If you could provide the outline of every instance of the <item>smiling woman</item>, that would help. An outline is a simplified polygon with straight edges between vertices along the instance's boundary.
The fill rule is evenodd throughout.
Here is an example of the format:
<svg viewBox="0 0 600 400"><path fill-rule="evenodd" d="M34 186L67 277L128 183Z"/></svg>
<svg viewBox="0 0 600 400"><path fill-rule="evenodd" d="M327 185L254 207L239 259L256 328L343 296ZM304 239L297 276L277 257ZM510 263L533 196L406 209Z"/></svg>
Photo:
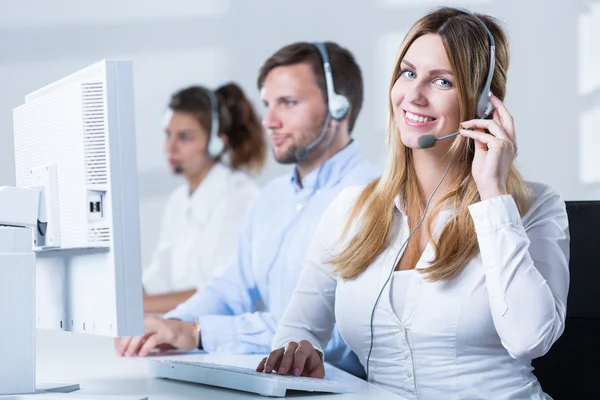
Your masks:
<svg viewBox="0 0 600 400"><path fill-rule="evenodd" d="M402 140L408 146L417 148L418 137L425 133L432 134L454 132L458 126L459 120L459 112L458 93L449 60L445 55L444 45L438 35L428 34L416 39L401 62L398 77L391 90L391 101L394 106L401 105L394 112L396 123L401 133ZM444 146L438 146L438 152L445 152L450 143L446 142Z"/></svg>
<svg viewBox="0 0 600 400"><path fill-rule="evenodd" d="M322 351L335 325L366 369L369 381L383 386L407 399L518 398L542 400L547 398L531 370L531 360L546 353L563 332L569 283L569 234L564 202L552 187L523 180L513 164L517 146L514 120L502 100L505 94L508 63L508 45L505 33L493 17L445 7L429 13L416 22L403 41L390 83L388 140L389 156L383 176L375 182L343 191L322 218L307 255L303 272L273 341L275 350L259 364L258 370L323 377ZM456 131L461 133L424 150L418 139L429 134L438 139ZM490 101L494 112L486 119ZM488 79L495 96L489 94Z"/></svg>

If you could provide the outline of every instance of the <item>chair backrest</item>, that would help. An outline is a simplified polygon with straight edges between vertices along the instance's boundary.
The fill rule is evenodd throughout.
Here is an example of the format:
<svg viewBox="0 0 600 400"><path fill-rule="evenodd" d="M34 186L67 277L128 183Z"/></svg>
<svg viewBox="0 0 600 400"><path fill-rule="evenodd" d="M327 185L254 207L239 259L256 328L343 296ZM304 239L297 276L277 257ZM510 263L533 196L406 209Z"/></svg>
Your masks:
<svg viewBox="0 0 600 400"><path fill-rule="evenodd" d="M600 201L567 201L566 206L569 220L570 242L570 286L567 304L566 330L546 355L533 361L534 372L541 384L544 391L555 399L600 399L600 222Z"/></svg>

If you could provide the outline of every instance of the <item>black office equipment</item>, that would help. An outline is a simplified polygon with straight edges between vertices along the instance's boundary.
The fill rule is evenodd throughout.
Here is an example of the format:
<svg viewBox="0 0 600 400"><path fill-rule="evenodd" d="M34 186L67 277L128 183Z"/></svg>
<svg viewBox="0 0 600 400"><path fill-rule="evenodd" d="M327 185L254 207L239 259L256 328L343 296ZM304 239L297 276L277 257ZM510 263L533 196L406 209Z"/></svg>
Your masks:
<svg viewBox="0 0 600 400"><path fill-rule="evenodd" d="M569 400L600 399L600 201L567 201L566 204L569 221L570 241L570 286L567 304L567 313L565 330L563 334L546 355L533 361L534 373L538 378L544 391L555 400Z"/></svg>

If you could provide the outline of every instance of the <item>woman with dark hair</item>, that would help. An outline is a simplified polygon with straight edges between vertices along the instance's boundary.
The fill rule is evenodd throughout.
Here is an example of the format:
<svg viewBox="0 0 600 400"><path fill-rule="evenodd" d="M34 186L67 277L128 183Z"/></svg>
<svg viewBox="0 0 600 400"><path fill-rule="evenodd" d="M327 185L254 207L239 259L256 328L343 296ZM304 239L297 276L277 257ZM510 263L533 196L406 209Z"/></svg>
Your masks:
<svg viewBox="0 0 600 400"><path fill-rule="evenodd" d="M246 172L259 172L264 165L266 156L266 139L258 116L241 88L234 83L228 83L214 91L198 86L189 87L172 94L165 120L165 150L169 165L175 175L183 176L186 182L172 193L167 203L163 218L160 238L151 262L143 271L144 309L146 313L163 313L169 311L201 289L217 268L221 267L235 251L235 246L243 218L260 191L257 185Z"/></svg>

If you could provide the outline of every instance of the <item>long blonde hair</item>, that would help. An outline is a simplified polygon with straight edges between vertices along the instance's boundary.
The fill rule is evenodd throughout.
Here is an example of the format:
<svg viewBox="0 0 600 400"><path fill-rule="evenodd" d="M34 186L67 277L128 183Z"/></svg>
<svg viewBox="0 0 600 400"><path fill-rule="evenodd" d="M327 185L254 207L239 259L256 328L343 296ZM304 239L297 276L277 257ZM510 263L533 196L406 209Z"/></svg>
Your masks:
<svg viewBox="0 0 600 400"><path fill-rule="evenodd" d="M401 142L399 130L394 121L392 104L390 100L387 140L390 151L386 168L381 178L370 183L358 197L345 228L343 237L347 235L356 218L360 215L357 232L348 242L348 246L330 262L342 279L353 279L371 265L390 243L393 238L394 200L399 194L408 218L410 232L414 229L424 212L423 192L412 163L412 150ZM452 161L453 169L446 179L452 179L450 187L455 188L441 198L428 213L424 223L427 233L435 248L435 257L429 267L422 270L430 281L451 280L460 274L467 263L478 254L479 248L468 206L481 200L471 170L474 153L474 140L458 136L449 150L448 159ZM483 27L473 16L453 8L442 7L424 16L413 26L402 43L390 85L390 91L399 75L400 64L408 49L417 38L432 33L440 36L448 56L458 91L461 121L472 119L475 113L477 99L488 73L489 65L489 38ZM509 58L508 40L499 24L489 16L477 15L486 25L494 37L496 48L496 61L491 90L500 100L504 99ZM508 175L507 190L514 198L521 214L525 213L530 203L531 196L527 186L513 164ZM432 238L431 223L446 202L457 211L450 219L436 241ZM410 240L404 256L409 258L409 264L414 267L420 257L419 240Z"/></svg>

